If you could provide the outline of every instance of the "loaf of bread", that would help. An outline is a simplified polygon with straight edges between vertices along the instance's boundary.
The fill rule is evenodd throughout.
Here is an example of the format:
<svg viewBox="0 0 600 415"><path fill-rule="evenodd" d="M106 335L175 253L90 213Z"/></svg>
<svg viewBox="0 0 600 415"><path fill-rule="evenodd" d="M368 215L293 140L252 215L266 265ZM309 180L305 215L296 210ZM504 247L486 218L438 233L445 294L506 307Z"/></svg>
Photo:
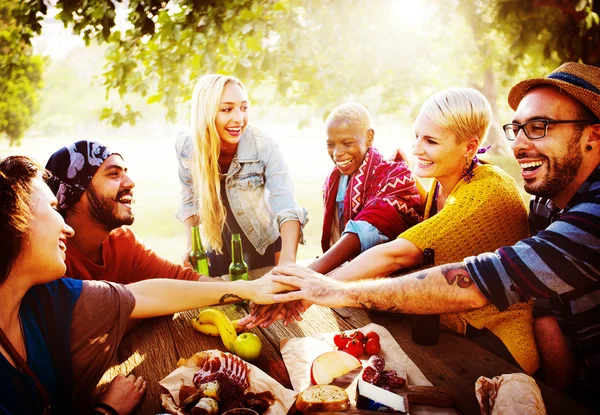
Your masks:
<svg viewBox="0 0 600 415"><path fill-rule="evenodd" d="M350 404L348 395L345 390L337 386L331 385L314 385L303 391L298 397L296 403L296 408L302 412L317 412L340 411L348 409Z"/></svg>

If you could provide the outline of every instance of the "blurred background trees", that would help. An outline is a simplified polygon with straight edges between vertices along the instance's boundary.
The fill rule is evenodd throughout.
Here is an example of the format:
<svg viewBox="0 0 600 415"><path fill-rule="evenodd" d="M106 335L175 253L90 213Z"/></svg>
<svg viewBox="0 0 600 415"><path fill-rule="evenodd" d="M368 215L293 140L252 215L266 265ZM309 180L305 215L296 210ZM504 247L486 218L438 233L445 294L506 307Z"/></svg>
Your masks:
<svg viewBox="0 0 600 415"><path fill-rule="evenodd" d="M310 221L304 232L307 244L299 249L299 258L313 257L321 252L322 201L318 191L332 166L324 146L323 117L338 104L352 100L364 103L374 116L377 148L385 154L400 146L408 153L414 136L411 126L422 102L435 91L454 86L470 86L483 92L493 105L495 125L488 140L497 155L484 158L500 166L522 184L520 169L512 155L503 157L508 147L498 125L513 119L505 99L510 86L525 77L544 76L564 61L573 60L599 65L599 0L152 0L0 0L0 156L25 153L44 163L57 148L81 139L95 139L122 153L136 182L136 234L166 258L179 262L185 247L185 237L174 215L178 205L177 167L173 145L175 135L189 120L187 101L197 78L207 72L231 73L241 78L249 88L252 105L251 120L279 140L293 178L299 203L309 211ZM10 147L25 133L21 147Z"/></svg>
<svg viewBox="0 0 600 415"><path fill-rule="evenodd" d="M47 66L45 94L57 89L76 96L64 104L89 116L93 105L97 116L115 126L135 123L150 104L161 104L167 120L173 121L190 95L195 80L204 73L218 72L236 75L249 86L253 101L266 105L304 105L311 108L298 121L301 125L312 115L323 116L343 100L360 100L374 112L394 114L407 123L411 123L421 103L436 90L452 86L471 86L483 92L492 104L496 120L506 120L506 91L515 81L530 76L543 76L564 61L579 61L600 66L600 1L586 0L213 0L56 0L57 18L105 56L93 72L99 80L83 97L75 75L68 75L73 65ZM41 21L49 11L44 0L24 0L13 5L10 0L0 0L3 50L0 77L0 114L0 131L15 141L31 123L36 106L42 60L31 55L30 38L42 30ZM504 140L493 134L490 138L498 154L506 150ZM60 121L60 114L44 114L42 107L42 118L46 126ZM52 95L44 99L53 110Z"/></svg>
<svg viewBox="0 0 600 415"><path fill-rule="evenodd" d="M0 0L0 137L5 136L12 142L18 141L33 122L33 115L38 107L38 92L41 86L41 81L43 61L43 57L33 55L31 46L23 33L32 32L30 28L22 28L13 16L13 11L16 6L12 0Z"/></svg>

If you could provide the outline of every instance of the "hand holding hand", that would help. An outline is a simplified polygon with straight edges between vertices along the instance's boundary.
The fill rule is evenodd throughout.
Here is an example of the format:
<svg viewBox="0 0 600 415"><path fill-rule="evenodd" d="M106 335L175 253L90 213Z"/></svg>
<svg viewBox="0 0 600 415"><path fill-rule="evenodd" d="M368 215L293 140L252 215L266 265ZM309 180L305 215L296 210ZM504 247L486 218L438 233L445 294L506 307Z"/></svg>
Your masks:
<svg viewBox="0 0 600 415"><path fill-rule="evenodd" d="M284 319L284 327L295 321L302 321L301 315L312 303L304 301L293 301L288 303L281 303L269 305L258 305L254 304L251 309L251 313L247 316L240 320L239 324L244 325L248 328L260 327L264 328L268 327L274 322L280 319Z"/></svg>
<svg viewBox="0 0 600 415"><path fill-rule="evenodd" d="M284 303L279 304L263 305L252 304L250 314L239 321L238 324L243 325L249 329L256 327L261 327L265 328L269 326L278 319L282 319L286 316L283 311Z"/></svg>
<svg viewBox="0 0 600 415"><path fill-rule="evenodd" d="M344 283L338 281L305 267L294 265L293 266L277 267L273 269L274 275L271 277L273 281L294 287L295 291L274 295L273 298L276 302L286 302L300 300L304 300L313 303L333 308L346 306L343 294L343 289Z"/></svg>
<svg viewBox="0 0 600 415"><path fill-rule="evenodd" d="M294 287L277 282L273 279L275 275L269 274L266 275L256 280L245 282L250 289L247 291L248 295L247 298L257 304L271 304L275 303L273 295L280 292L290 291L295 289Z"/></svg>

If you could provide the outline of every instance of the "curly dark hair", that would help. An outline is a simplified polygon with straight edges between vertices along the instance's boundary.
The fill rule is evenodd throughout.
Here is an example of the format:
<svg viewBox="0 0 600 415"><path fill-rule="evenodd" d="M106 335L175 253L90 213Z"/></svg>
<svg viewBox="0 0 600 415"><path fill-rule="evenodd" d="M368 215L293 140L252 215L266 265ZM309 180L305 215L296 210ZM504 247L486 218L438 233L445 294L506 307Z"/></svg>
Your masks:
<svg viewBox="0 0 600 415"><path fill-rule="evenodd" d="M32 181L38 176L47 181L51 174L34 160L25 156L11 156L0 160L0 284L4 283L8 277L21 249L23 239L28 232L28 228L32 215L30 204L33 187Z"/></svg>

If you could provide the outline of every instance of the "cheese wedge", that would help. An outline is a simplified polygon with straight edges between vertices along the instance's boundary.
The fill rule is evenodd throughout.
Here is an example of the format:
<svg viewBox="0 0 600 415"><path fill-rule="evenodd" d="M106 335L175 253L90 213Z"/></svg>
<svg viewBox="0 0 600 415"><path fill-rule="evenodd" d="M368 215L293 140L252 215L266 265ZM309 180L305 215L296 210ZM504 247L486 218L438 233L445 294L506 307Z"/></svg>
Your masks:
<svg viewBox="0 0 600 415"><path fill-rule="evenodd" d="M357 386L357 394L356 405L358 409L381 411L392 410L407 413L404 397L401 396L366 382L362 379L362 375L359 375Z"/></svg>

